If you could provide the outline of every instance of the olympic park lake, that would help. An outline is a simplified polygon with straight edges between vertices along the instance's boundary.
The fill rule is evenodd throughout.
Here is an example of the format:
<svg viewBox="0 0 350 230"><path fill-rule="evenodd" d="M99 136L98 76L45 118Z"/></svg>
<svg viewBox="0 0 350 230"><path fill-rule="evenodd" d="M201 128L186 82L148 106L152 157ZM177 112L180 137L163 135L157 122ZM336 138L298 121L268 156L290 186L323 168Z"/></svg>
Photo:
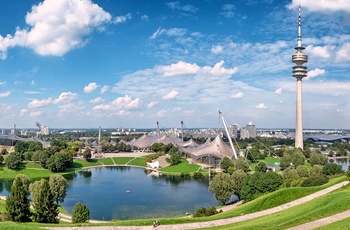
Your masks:
<svg viewBox="0 0 350 230"><path fill-rule="evenodd" d="M208 191L209 178L205 177L201 179L185 178L177 176L159 175L143 168L125 166L114 166L110 167L105 167L91 168L87 170L67 175L69 186L64 202L61 204L65 210L71 213L75 204L79 202L87 205L90 211L90 218L98 220L117 220L152 218L173 217L193 212L197 209L203 207L207 208L219 205L212 193ZM12 182L0 181L0 194L7 195Z"/></svg>

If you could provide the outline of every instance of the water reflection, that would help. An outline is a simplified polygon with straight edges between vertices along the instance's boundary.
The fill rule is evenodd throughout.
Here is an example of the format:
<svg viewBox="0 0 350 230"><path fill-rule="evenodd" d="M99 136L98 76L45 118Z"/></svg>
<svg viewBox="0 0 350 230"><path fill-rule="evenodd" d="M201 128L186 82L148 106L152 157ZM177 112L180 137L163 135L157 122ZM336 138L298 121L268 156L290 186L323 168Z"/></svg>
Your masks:
<svg viewBox="0 0 350 230"><path fill-rule="evenodd" d="M69 213L77 202L84 203L89 207L92 219L104 219L106 220L119 219L152 218L171 217L185 214L187 212L192 212L201 207L210 207L218 205L214 197L208 190L208 179L204 178L200 181L191 178L187 178L158 174L142 168L128 167L102 167L98 168L92 168L86 171L79 172L69 180L69 187L65 201L62 205Z"/></svg>
<svg viewBox="0 0 350 230"><path fill-rule="evenodd" d="M331 163L335 163L342 166L342 170L346 172L347 171L349 170L350 162L349 163L349 158L347 157L340 157L336 158L329 158L329 162Z"/></svg>

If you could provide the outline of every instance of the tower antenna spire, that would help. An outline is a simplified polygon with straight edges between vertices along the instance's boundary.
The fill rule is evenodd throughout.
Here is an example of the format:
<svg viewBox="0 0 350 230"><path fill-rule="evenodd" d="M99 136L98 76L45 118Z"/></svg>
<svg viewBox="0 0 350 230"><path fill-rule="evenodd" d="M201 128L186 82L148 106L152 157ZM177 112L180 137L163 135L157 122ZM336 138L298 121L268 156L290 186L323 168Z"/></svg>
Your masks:
<svg viewBox="0 0 350 230"><path fill-rule="evenodd" d="M308 60L308 56L307 55L302 53L302 51L306 48L302 46L301 31L301 8L299 4L298 15L298 36L297 45L295 48L296 52L297 53L292 56L292 62L296 65L294 66L293 67L293 77L295 77L297 81L297 85L296 106L296 118L295 141L295 147L303 149L303 133L302 110L302 78L307 77L307 67L302 64L304 64L309 61Z"/></svg>

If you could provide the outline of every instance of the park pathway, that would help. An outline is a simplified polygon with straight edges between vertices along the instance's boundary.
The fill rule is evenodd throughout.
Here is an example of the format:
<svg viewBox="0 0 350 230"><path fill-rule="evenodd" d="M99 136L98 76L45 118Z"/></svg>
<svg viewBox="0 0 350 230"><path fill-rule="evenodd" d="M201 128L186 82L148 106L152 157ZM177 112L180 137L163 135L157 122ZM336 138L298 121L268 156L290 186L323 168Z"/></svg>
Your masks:
<svg viewBox="0 0 350 230"><path fill-rule="evenodd" d="M291 202L269 209L257 212L230 218L210 221L204 222L200 222L183 224L165 225L161 225L155 228L152 226L100 226L78 227L56 227L48 228L46 229L59 230L65 230L69 229L73 230L81 230L79 229L88 230L148 230L152 229L163 230L195 229L212 227L225 225L235 223L252 219L268 215L282 211L287 209L304 203L321 196L331 192L348 184L349 184L348 180L335 185ZM348 212L344 212L343 215L334 215L328 218L334 217L334 221L338 221L350 217L350 211ZM304 225L300 225L293 228L295 230L303 229L302 230L312 229L323 225L319 225L314 227L312 225L310 226L300 227ZM328 222L324 221L326 222L321 222L325 225L332 222Z"/></svg>

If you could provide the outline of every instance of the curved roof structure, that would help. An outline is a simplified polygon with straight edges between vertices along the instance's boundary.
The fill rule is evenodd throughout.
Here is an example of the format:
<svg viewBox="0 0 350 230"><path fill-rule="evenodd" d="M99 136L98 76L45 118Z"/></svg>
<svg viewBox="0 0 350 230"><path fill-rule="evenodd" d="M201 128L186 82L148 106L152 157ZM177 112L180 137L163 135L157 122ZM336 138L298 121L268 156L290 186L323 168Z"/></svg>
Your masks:
<svg viewBox="0 0 350 230"><path fill-rule="evenodd" d="M230 146L223 142L219 135L212 141L213 142L203 144L203 145L197 147L189 148L184 148L181 150L190 155L195 159L200 158L206 156L214 156L220 158L222 158L226 156L232 159L234 155Z"/></svg>
<svg viewBox="0 0 350 230"><path fill-rule="evenodd" d="M10 134L6 135L0 134L0 139L2 140L19 141L33 141L42 143L43 147L45 148L50 146L50 142L46 142L41 140L41 139L34 137L30 138L26 138L18 137L18 136L14 134Z"/></svg>
<svg viewBox="0 0 350 230"><path fill-rule="evenodd" d="M329 142L345 140L349 142L350 140L350 135L345 135L347 136L341 135L331 135L323 134L320 134L316 135L306 135L304 136L304 140L313 139L311 140L318 141L324 141Z"/></svg>

